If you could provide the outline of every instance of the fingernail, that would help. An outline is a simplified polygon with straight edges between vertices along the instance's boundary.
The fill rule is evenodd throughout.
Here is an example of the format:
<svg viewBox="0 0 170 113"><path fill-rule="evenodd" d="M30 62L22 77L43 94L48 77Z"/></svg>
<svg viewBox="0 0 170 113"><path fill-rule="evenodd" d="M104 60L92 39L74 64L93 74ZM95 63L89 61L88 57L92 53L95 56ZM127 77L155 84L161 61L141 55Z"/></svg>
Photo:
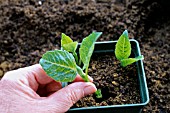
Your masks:
<svg viewBox="0 0 170 113"><path fill-rule="evenodd" d="M95 92L96 90L97 92L97 90L96 86L92 83L90 82L85 83L88 85L84 88L84 92L85 96L89 94L91 94Z"/></svg>

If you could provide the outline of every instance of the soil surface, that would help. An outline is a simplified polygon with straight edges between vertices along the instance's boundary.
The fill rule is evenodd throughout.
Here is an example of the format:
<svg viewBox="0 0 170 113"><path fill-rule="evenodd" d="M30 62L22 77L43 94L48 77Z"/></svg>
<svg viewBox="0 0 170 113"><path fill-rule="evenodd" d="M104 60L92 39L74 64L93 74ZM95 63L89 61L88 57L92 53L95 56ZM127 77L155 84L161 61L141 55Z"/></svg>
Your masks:
<svg viewBox="0 0 170 113"><path fill-rule="evenodd" d="M127 104L140 103L140 93L139 89L138 80L137 71L135 63L132 65L128 66L124 68L120 66L119 61L117 61L114 55L115 54L105 55L99 54L102 56L97 55L93 56L89 68L89 75L94 78L94 83L98 89L101 89L102 95L103 97L100 99L96 98L95 94L91 95L88 96L83 98L74 105L73 107L80 107L95 106L99 106L116 105Z"/></svg>
<svg viewBox="0 0 170 113"><path fill-rule="evenodd" d="M60 45L60 36L62 32L70 36L74 40L80 41L94 30L100 31L104 32L98 41L114 40L119 38L120 34L126 29L128 29L130 38L134 38L139 41L142 53L145 57L144 64L149 91L150 99L150 103L142 110L147 113L170 113L170 67L169 69L170 61L170 17L169 13L170 7L170 1L168 0L104 0L74 0L52 0L48 1L46 0L0 0L0 75L1 77L8 71L22 67L38 63L39 60L45 51L55 49L59 49Z"/></svg>

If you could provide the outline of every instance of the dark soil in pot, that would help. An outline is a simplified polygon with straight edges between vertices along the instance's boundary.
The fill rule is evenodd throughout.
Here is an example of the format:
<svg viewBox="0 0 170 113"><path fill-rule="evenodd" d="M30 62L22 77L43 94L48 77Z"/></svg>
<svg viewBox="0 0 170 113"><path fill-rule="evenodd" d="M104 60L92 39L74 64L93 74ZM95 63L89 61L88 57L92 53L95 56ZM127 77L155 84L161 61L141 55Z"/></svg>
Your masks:
<svg viewBox="0 0 170 113"><path fill-rule="evenodd" d="M114 54L105 55L103 54L99 54L93 56L91 61L89 71L89 75L94 78L94 83L98 89L101 89L103 97L103 98L100 99L96 98L95 94L91 95L88 96L83 98L74 105L73 107L102 106L112 105L131 104L136 103L140 103L140 95L138 83L137 70L135 64L135 63L126 67L121 67L119 61L116 60Z"/></svg>

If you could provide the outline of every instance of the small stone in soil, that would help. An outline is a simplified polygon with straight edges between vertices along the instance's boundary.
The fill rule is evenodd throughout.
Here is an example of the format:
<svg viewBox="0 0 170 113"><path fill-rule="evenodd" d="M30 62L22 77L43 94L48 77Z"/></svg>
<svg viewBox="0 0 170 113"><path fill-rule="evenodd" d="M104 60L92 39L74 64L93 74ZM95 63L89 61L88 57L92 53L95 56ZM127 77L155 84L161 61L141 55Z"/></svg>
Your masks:
<svg viewBox="0 0 170 113"><path fill-rule="evenodd" d="M3 72L0 68L0 77L2 77L3 76Z"/></svg>
<svg viewBox="0 0 170 113"><path fill-rule="evenodd" d="M96 70L95 64L93 64L92 67L93 70Z"/></svg>
<svg viewBox="0 0 170 113"><path fill-rule="evenodd" d="M118 77L118 75L119 74L115 73L114 72L113 77Z"/></svg>
<svg viewBox="0 0 170 113"><path fill-rule="evenodd" d="M1 63L0 66L4 71L8 66L8 62L5 61Z"/></svg>
<svg viewBox="0 0 170 113"><path fill-rule="evenodd" d="M117 81L112 81L112 84L116 86L119 86L119 83L115 82Z"/></svg>

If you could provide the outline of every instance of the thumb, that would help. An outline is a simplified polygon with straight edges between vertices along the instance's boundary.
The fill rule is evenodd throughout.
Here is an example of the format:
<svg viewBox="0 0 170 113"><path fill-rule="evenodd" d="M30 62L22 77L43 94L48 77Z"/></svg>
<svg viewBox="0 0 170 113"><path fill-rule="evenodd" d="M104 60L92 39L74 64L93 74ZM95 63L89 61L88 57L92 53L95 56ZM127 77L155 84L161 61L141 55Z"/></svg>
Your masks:
<svg viewBox="0 0 170 113"><path fill-rule="evenodd" d="M49 96L50 104L55 106L53 107L56 108L56 112L65 112L69 110L71 106L83 97L89 94L91 94L95 92L97 90L94 84L90 82L77 82L73 83L65 87L60 90Z"/></svg>

